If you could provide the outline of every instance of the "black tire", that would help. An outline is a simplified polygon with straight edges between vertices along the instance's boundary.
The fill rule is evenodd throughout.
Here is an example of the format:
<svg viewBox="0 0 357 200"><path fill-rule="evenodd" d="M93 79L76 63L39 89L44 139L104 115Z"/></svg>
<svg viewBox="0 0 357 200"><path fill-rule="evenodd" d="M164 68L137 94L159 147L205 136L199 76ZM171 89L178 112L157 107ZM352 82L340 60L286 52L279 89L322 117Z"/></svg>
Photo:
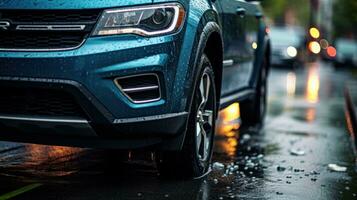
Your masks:
<svg viewBox="0 0 357 200"><path fill-rule="evenodd" d="M250 126L261 125L264 123L265 113L266 115L267 93L267 77L268 73L267 69L268 69L266 58L262 65L258 80L257 85L254 96L251 99L241 102L240 106L242 123L243 126Z"/></svg>
<svg viewBox="0 0 357 200"><path fill-rule="evenodd" d="M178 152L159 152L156 156L157 167L161 175L165 177L198 177L204 175L208 170L212 155L214 137L215 123L217 116L216 89L214 79L214 75L211 64L206 55L203 55L200 61L201 70L198 74L197 80L195 85L194 94L190 111L187 130L182 150ZM206 104L201 95L202 85L209 85L208 90L208 94ZM207 81L212 84L207 84ZM204 88L203 91L207 91Z"/></svg>

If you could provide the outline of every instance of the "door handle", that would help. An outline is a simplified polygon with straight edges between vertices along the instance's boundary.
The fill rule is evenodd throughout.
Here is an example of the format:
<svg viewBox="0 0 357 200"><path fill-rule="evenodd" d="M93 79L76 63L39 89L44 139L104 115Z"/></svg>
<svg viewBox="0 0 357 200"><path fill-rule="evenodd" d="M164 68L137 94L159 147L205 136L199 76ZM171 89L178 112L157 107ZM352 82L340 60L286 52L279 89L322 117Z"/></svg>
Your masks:
<svg viewBox="0 0 357 200"><path fill-rule="evenodd" d="M236 9L236 14L242 17L244 17L246 14L246 9L240 7Z"/></svg>

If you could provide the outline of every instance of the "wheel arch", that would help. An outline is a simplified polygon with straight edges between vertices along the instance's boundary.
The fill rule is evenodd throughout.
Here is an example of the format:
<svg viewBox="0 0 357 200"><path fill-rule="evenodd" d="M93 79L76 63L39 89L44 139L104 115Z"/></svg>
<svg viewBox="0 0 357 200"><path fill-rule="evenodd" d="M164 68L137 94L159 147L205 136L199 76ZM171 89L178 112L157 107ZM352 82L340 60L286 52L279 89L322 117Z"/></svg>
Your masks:
<svg viewBox="0 0 357 200"><path fill-rule="evenodd" d="M217 106L221 105L220 104L220 97L222 84L223 64L223 41L222 32L220 26L215 21L210 21L204 26L201 33L199 37L198 48L198 52L196 55L195 63L199 63L198 62L203 54L206 54L212 65L215 76L215 82L217 94ZM200 71L199 66L196 66L194 76L195 78ZM197 81L194 77L193 86L194 86Z"/></svg>
<svg viewBox="0 0 357 200"><path fill-rule="evenodd" d="M204 49L204 52L208 58L212 65L215 77L215 81L217 97L217 102L219 106L221 93L222 85L223 63L223 43L222 38L219 32L215 31L209 35Z"/></svg>
<svg viewBox="0 0 357 200"><path fill-rule="evenodd" d="M203 54L207 54L208 58L213 66L213 68L215 75L215 80L217 96L217 109L219 109L221 85L222 85L223 57L223 40L221 28L219 19L217 13L212 9L207 10L199 16L200 20L194 23L193 28L195 32L192 42L193 42L189 61L187 65L188 69L185 75L185 84L184 93L186 101L185 102L184 108L186 112L190 112L194 93L194 89L196 86L198 75L197 75L201 70L200 61ZM170 149L176 151L182 149L183 142L186 136L187 127L184 132L173 138L165 140L165 144L163 149ZM192 32L186 34L191 34L192 38ZM186 125L186 127L188 123L188 119Z"/></svg>

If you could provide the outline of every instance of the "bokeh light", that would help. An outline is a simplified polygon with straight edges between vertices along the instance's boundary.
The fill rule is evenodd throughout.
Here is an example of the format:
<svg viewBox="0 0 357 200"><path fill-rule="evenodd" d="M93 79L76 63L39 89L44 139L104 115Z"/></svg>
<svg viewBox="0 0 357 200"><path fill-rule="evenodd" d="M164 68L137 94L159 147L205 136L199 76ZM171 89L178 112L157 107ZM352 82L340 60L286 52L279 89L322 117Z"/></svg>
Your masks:
<svg viewBox="0 0 357 200"><path fill-rule="evenodd" d="M311 41L313 42L310 42L308 46L310 51L315 54L319 54L321 51L321 47L319 43L315 41Z"/></svg>
<svg viewBox="0 0 357 200"><path fill-rule="evenodd" d="M255 49L259 48L258 47L258 44L255 42L252 43L252 48Z"/></svg>
<svg viewBox="0 0 357 200"><path fill-rule="evenodd" d="M291 57L296 57L298 52L297 53L297 49L295 47L291 46L290 45L287 49L287 54Z"/></svg>
<svg viewBox="0 0 357 200"><path fill-rule="evenodd" d="M295 95L296 87L296 77L295 73L291 72L290 71L287 75L287 82L286 86L287 94L289 97L293 97Z"/></svg>
<svg viewBox="0 0 357 200"><path fill-rule="evenodd" d="M328 56L333 57L335 57L337 55L337 51L333 46L329 46L327 49L327 52Z"/></svg>
<svg viewBox="0 0 357 200"><path fill-rule="evenodd" d="M316 39L318 39L320 36L320 32L317 28L313 27L311 28L310 28L309 32L311 36L312 37Z"/></svg>
<svg viewBox="0 0 357 200"><path fill-rule="evenodd" d="M329 47L329 43L326 39L322 39L321 38L320 43L322 49L327 49Z"/></svg>

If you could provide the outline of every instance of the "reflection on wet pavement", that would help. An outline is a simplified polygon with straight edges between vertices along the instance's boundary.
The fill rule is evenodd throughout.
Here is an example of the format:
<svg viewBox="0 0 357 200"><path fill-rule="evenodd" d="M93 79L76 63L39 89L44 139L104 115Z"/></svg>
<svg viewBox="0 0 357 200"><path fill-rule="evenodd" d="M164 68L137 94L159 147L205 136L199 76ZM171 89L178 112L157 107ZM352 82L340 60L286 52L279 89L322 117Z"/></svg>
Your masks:
<svg viewBox="0 0 357 200"><path fill-rule="evenodd" d="M296 74L294 72L291 72L287 73L287 84L286 82L287 95L290 97L294 97L296 90Z"/></svg>
<svg viewBox="0 0 357 200"><path fill-rule="evenodd" d="M319 95L320 81L318 72L319 68L319 67L317 63L314 63L309 67L308 72L308 76L306 90L306 100L311 103L317 103L319 99Z"/></svg>
<svg viewBox="0 0 357 200"><path fill-rule="evenodd" d="M336 71L325 63L310 63L306 69L291 70L273 69L270 76L268 116L263 127L241 128L240 119L239 104L235 103L221 112L218 123L212 171L208 176L197 180L170 180L159 178L150 152L121 152L110 150L101 150L34 145L0 142L0 182L0 194L5 193L33 183L41 183L41 186L18 196L17 199L204 199L303 199L355 199L357 192L357 178L354 164L355 160L352 150L347 128L349 123L345 116L343 94L344 82L351 77L348 71ZM328 169L329 163L347 167L347 172L333 172Z"/></svg>

